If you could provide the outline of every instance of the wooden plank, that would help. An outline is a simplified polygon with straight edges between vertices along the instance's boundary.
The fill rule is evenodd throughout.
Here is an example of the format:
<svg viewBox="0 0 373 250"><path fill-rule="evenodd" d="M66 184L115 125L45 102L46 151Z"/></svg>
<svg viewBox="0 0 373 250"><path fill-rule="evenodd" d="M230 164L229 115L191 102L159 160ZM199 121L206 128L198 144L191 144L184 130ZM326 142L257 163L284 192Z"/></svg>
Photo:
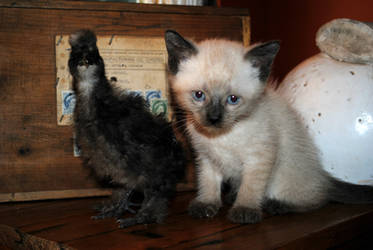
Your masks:
<svg viewBox="0 0 373 250"><path fill-rule="evenodd" d="M95 188L93 189L86 189L62 190L40 191L34 192L12 193L0 194L0 202L28 201L35 200L59 199L74 198L84 197L105 196L111 195L111 189L103 189Z"/></svg>
<svg viewBox="0 0 373 250"><path fill-rule="evenodd" d="M203 7L166 5L158 4L153 5L149 4L142 4L124 3L112 2L108 3L102 2L93 2L63 1L31 1L23 0L19 1L5 0L0 1L0 7L19 8L29 8L52 9L80 10L99 11L120 11L142 13L177 14L207 15L232 16L245 16L249 15L249 10L245 8L219 8L207 6Z"/></svg>
<svg viewBox="0 0 373 250"><path fill-rule="evenodd" d="M322 230L315 232L308 233L303 237L291 242L285 244L277 249L299 249L301 248L305 250L308 249L327 249L336 246L342 247L344 245L350 245L350 247L349 249L366 249L367 245L363 246L360 241L362 236L364 237L367 233L372 231L373 227L373 217L371 213L363 213L360 215L343 219L333 225L326 227L322 228ZM364 240L363 243L371 245L371 241ZM350 242L355 242L355 245L351 245Z"/></svg>
<svg viewBox="0 0 373 250"><path fill-rule="evenodd" d="M74 208L74 207L82 204L74 203L70 205L73 210L73 213L65 213L65 216L60 215L56 217L52 216L58 211L58 207L49 207L48 211L53 213L47 212L48 216L43 217L41 221L35 221L19 227L22 231L39 237L60 242L69 242L82 239L95 237L98 235L102 235L114 232L114 231L129 232L146 229L149 227L165 226L167 222L165 224L157 225L142 225L133 227L126 229L119 229L115 219L93 220L90 217L96 214L92 208L92 206L98 202L98 199L91 203L91 199L85 199L86 205L81 207L80 211ZM185 215L185 211L191 195L182 194L173 201L170 206L169 218L178 217L182 214Z"/></svg>
<svg viewBox="0 0 373 250"><path fill-rule="evenodd" d="M89 219L94 213L91 207L102 199L97 198L38 202L14 204L0 204L0 221L8 226L16 227L24 233L79 249L120 249L124 246L129 249L157 249L161 248L182 249L190 248L207 249L217 248L232 249L323 249L337 246L341 247L345 245L357 249L349 242L356 242L360 239L366 239L367 234L373 229L373 205L350 205L332 204L312 212L300 214L291 214L280 216L267 217L260 223L253 225L240 225L230 223L226 217L228 207L223 208L215 219L194 219L189 216L186 211L189 202L195 194L190 192L179 193L175 200L171 203L169 215L164 224L140 225L124 229L119 229L114 219L96 220ZM357 246L365 246L361 244Z"/></svg>
<svg viewBox="0 0 373 250"><path fill-rule="evenodd" d="M265 218L261 223L252 225L243 225L220 231L205 237L200 237L174 245L170 248L179 249L195 248L202 249L216 248L245 249L276 249L324 249L345 243L354 238L359 236L362 232L368 232L372 230L373 210L373 205L363 206L359 206L335 204L309 213L299 214L292 214Z"/></svg>
<svg viewBox="0 0 373 250"><path fill-rule="evenodd" d="M247 47L250 45L251 37L251 31L250 24L251 24L250 20L250 16L246 16L242 17L242 26L243 40L243 44L246 48Z"/></svg>
<svg viewBox="0 0 373 250"><path fill-rule="evenodd" d="M240 225L231 224L225 217L221 216L211 220L202 220L190 218L187 213L170 216L163 225L142 225L121 230L107 231L97 235L92 235L79 238L69 241L62 241L67 245L81 249L88 249L93 246L95 246L99 249L119 249L124 242L126 242L126 247L133 249L137 248L141 249L162 248L174 248L179 249L180 242L185 242L199 238L209 237L209 235L239 227Z"/></svg>
<svg viewBox="0 0 373 250"><path fill-rule="evenodd" d="M19 228L27 233L30 232L23 229L35 225L45 224L47 223L52 224L56 221L68 217L83 216L88 220L94 213L93 209L94 205L101 203L105 198L88 198L84 199L76 199L54 200L27 202L7 203L0 204L0 223ZM37 228L41 229L42 227Z"/></svg>

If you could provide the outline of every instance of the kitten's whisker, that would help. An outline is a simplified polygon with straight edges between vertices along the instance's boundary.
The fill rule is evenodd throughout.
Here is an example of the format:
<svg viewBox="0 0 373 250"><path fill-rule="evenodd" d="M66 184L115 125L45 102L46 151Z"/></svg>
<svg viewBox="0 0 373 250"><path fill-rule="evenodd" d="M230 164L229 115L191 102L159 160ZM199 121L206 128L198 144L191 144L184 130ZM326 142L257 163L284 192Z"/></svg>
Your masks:
<svg viewBox="0 0 373 250"><path fill-rule="evenodd" d="M188 121L186 120L188 119L184 118L179 120L174 120L173 123L176 124L185 123Z"/></svg>

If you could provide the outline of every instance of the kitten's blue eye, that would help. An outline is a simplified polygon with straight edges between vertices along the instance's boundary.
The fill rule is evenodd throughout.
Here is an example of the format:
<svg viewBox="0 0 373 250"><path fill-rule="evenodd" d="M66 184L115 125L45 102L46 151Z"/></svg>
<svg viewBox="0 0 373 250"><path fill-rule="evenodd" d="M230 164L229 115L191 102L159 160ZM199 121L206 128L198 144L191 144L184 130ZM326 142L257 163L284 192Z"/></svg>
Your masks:
<svg viewBox="0 0 373 250"><path fill-rule="evenodd" d="M240 99L241 98L235 95L230 95L229 97L228 95L227 102L227 103L231 105L235 105L239 103Z"/></svg>
<svg viewBox="0 0 373 250"><path fill-rule="evenodd" d="M205 96L204 92L200 91L193 91L193 98L197 101L201 102L205 100Z"/></svg>

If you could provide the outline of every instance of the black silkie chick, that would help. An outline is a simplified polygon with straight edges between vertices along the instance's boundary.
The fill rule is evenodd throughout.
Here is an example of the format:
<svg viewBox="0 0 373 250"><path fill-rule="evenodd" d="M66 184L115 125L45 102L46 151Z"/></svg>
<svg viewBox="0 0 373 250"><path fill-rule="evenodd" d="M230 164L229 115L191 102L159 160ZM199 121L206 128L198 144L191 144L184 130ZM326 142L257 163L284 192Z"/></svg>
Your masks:
<svg viewBox="0 0 373 250"><path fill-rule="evenodd" d="M106 78L104 62L96 45L96 36L92 31L82 30L70 36L71 53L69 60L69 66L70 72L73 77L73 86L76 96L76 105L74 113L75 130L77 143L81 150L83 162L92 169L95 175L102 180L107 180L115 187L112 197L112 202L101 207L96 219L111 217L119 218L127 211L135 214L131 200L133 192L138 191L142 192L144 197L135 215L131 217L117 220L121 227L126 227L138 224L161 223L167 215L169 199L174 195L177 182L183 180L186 162L181 144L176 139L171 126L164 118L151 114L144 99L140 96L113 87Z"/></svg>

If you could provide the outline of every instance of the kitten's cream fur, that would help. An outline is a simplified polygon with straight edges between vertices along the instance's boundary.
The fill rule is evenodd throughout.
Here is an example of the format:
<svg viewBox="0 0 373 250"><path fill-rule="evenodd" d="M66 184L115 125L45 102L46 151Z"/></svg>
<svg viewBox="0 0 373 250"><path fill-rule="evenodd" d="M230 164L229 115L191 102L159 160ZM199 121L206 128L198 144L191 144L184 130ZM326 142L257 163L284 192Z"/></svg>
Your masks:
<svg viewBox="0 0 373 250"><path fill-rule="evenodd" d="M175 32L169 31L166 35L166 42L171 66L170 83L175 100L185 114L186 129L197 156L198 195L190 206L190 213L197 217L213 217L222 205L221 194L221 182L229 182L232 187L231 195L234 202L229 214L231 221L241 223L254 223L261 220L262 208L274 214L295 211L303 211L319 207L328 201L334 181L322 168L317 150L296 113L278 96L276 92L265 85L271 64L279 48L276 42L259 45L246 49L237 42L222 40L207 40L196 45L183 39ZM221 119L212 124L208 117L214 104L221 113ZM234 105L227 103L227 98L230 94L240 97L239 103ZM197 101L193 96L194 91L202 91L205 95L205 101Z"/></svg>

